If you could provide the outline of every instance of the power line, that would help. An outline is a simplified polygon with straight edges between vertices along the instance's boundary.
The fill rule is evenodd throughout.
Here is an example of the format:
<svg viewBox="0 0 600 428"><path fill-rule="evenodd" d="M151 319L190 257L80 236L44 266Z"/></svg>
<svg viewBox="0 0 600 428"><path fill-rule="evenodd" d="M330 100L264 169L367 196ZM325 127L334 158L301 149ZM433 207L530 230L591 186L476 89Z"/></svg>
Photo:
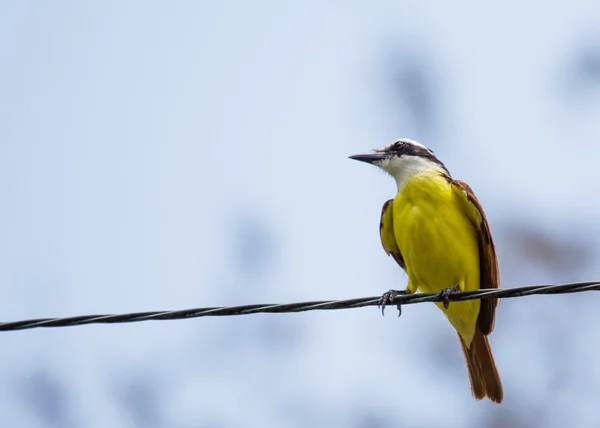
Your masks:
<svg viewBox="0 0 600 428"><path fill-rule="evenodd" d="M46 318L0 323L0 331L12 331L46 327L64 327L91 324L104 324L127 323L155 320L176 320L212 316L222 316L245 315L260 313L286 313L325 310L350 309L369 306L377 306L381 297L366 297L344 300L313 301L283 304L260 304L224 307L210 307L171 311L140 312L124 314L86 315L63 318ZM537 285L499 289L488 289L453 293L449 297L449 301L460 301L485 298L507 298L522 297L537 294L562 294L596 290L600 290L600 282L593 281L589 282L570 283L554 285ZM393 305L399 304L403 305L427 302L443 301L444 297L434 293L419 293L415 294L401 295L394 298Z"/></svg>

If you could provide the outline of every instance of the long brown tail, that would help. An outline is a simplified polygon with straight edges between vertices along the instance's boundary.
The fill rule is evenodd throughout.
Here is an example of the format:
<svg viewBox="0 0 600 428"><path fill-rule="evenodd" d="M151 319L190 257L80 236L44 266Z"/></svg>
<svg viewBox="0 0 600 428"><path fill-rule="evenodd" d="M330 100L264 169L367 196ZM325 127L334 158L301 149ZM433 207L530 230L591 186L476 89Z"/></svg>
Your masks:
<svg viewBox="0 0 600 428"><path fill-rule="evenodd" d="M469 349L467 347L461 336L459 336L467 365L473 395L478 400L487 397L494 402L499 403L503 401L503 389L499 374L495 364L488 338L477 328Z"/></svg>

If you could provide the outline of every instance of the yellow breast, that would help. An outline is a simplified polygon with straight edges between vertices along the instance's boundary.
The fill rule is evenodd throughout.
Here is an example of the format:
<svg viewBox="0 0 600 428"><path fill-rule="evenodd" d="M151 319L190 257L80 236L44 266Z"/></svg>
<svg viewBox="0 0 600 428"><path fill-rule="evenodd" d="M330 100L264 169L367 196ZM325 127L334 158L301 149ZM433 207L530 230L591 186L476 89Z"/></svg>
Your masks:
<svg viewBox="0 0 600 428"><path fill-rule="evenodd" d="M394 232L398 246L404 258L409 281L423 292L437 292L446 287L458 286L463 290L479 290L479 256L476 232L463 211L447 179L435 171L416 174L410 178L398 193L393 202L394 223ZM480 304L479 299L462 302L452 302L446 311L441 303L437 304L467 343L471 342L474 332Z"/></svg>

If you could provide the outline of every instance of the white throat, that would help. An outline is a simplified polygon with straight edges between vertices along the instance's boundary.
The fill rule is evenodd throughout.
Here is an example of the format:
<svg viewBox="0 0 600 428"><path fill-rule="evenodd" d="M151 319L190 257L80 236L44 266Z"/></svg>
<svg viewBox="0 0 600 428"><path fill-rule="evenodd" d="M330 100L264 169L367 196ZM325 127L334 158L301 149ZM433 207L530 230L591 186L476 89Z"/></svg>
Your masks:
<svg viewBox="0 0 600 428"><path fill-rule="evenodd" d="M440 165L428 159L418 156L410 156L404 155L400 157L394 157L384 160L378 165L392 176L395 180L399 191L403 188L407 181L413 176L421 173L434 171L443 173L447 173Z"/></svg>

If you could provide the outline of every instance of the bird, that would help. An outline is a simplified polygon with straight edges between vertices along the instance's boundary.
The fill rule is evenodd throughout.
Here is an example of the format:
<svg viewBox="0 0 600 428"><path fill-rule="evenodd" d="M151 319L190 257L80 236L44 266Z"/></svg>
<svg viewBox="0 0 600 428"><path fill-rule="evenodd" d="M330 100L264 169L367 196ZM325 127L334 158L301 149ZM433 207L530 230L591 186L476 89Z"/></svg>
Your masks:
<svg viewBox="0 0 600 428"><path fill-rule="evenodd" d="M450 303L452 293L471 290L499 288L499 270L496 252L489 225L483 209L473 190L466 182L454 179L442 161L437 158L432 150L419 142L406 138L401 138L371 152L349 156L350 159L365 162L378 167L393 177L397 186L396 196L383 204L380 222L380 238L384 249L406 273L408 277L406 289L385 292L380 301L383 310L397 295L421 292L438 293L442 300L435 303L444 313L458 334L466 362L472 394L476 400L487 398L496 403L503 402L503 387L488 338L494 327L498 298L477 299Z"/></svg>

